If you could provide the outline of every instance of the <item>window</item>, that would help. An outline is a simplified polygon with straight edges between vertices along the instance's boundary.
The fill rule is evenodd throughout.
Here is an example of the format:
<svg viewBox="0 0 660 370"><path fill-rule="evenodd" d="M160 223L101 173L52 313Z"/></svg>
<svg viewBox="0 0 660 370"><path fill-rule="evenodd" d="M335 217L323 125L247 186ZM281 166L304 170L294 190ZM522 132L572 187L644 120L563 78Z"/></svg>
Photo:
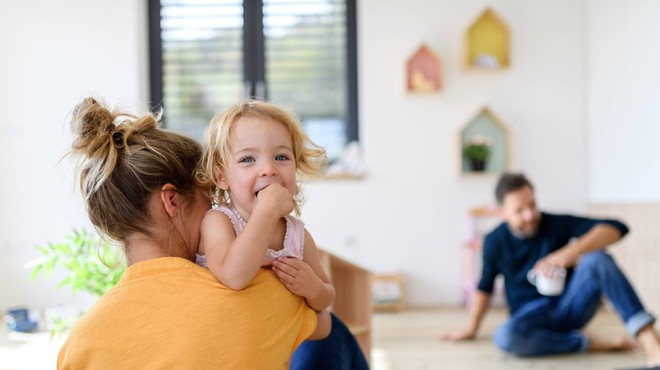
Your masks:
<svg viewBox="0 0 660 370"><path fill-rule="evenodd" d="M316 143L326 148L331 160L338 158L348 142L358 140L356 30L355 0L176 0L150 0L151 99L153 103L164 107L164 121L168 127L200 139L211 117L243 97L250 96L281 104L296 113L303 123L304 128Z"/></svg>

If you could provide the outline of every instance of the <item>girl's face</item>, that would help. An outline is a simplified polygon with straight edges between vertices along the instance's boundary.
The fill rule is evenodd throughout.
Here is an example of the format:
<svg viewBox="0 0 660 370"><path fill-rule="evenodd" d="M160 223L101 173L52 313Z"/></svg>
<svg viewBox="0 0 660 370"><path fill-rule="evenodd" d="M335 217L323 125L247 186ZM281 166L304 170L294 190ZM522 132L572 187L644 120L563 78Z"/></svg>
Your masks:
<svg viewBox="0 0 660 370"><path fill-rule="evenodd" d="M296 164L294 156L291 134L284 124L265 116L244 116L237 120L230 139L230 152L231 156L227 161L227 167L221 175L220 183L223 190L229 190L230 198L233 205L244 218L249 217L257 204L257 193L264 188L272 184L279 184L288 190L291 195L296 195Z"/></svg>

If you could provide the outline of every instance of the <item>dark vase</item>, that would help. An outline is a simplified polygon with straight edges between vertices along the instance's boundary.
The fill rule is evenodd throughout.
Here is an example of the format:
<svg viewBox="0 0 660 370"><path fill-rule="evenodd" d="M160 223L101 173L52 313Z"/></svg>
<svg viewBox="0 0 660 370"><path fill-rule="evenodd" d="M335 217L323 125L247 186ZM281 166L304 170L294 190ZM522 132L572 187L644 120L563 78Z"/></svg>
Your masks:
<svg viewBox="0 0 660 370"><path fill-rule="evenodd" d="M485 169L486 161L482 159L470 159L470 164L473 171L478 172L483 172Z"/></svg>

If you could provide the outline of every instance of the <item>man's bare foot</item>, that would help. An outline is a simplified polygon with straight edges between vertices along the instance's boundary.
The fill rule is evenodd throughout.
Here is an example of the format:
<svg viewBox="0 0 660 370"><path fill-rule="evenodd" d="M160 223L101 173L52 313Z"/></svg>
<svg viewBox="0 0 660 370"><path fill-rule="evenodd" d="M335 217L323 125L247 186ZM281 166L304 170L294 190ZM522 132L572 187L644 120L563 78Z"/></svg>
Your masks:
<svg viewBox="0 0 660 370"><path fill-rule="evenodd" d="M589 351L633 351L638 347L636 342L631 338L625 336L613 338L604 339L595 337L589 333L585 332L590 341Z"/></svg>
<svg viewBox="0 0 660 370"><path fill-rule="evenodd" d="M647 365L651 368L659 368L660 366L660 353L656 352L654 353L647 353Z"/></svg>
<svg viewBox="0 0 660 370"><path fill-rule="evenodd" d="M656 333L651 325L648 325L640 330L637 335L637 339L644 350L646 354L647 360L647 364L649 367L658 366L660 365L660 342Z"/></svg>

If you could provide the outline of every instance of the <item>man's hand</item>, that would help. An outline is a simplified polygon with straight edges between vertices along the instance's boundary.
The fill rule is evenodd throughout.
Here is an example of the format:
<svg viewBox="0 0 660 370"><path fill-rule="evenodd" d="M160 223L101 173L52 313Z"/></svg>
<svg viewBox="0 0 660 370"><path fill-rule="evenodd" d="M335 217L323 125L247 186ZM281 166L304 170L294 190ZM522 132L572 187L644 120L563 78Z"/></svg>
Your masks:
<svg viewBox="0 0 660 370"><path fill-rule="evenodd" d="M602 223L594 226L585 234L580 237L574 242L567 245L537 261L533 269L548 276L554 268L569 268L577 265L581 255L595 251L604 249L621 238L621 231L612 225Z"/></svg>
<svg viewBox="0 0 660 370"><path fill-rule="evenodd" d="M480 324L484 315L488 309L491 297L491 294L477 289L474 293L472 306L470 310L470 318L468 323L463 330L459 330L452 332L442 332L437 334L437 338L440 340L457 341L461 341L474 340L477 336Z"/></svg>
<svg viewBox="0 0 660 370"><path fill-rule="evenodd" d="M452 332L442 332L437 335L437 339L445 341L461 341L472 340L476 338L476 331L468 329L464 329Z"/></svg>
<svg viewBox="0 0 660 370"><path fill-rule="evenodd" d="M558 268L567 268L574 267L578 262L581 254L571 245L567 245L537 261L533 269L542 275L547 276L551 276L552 272Z"/></svg>

